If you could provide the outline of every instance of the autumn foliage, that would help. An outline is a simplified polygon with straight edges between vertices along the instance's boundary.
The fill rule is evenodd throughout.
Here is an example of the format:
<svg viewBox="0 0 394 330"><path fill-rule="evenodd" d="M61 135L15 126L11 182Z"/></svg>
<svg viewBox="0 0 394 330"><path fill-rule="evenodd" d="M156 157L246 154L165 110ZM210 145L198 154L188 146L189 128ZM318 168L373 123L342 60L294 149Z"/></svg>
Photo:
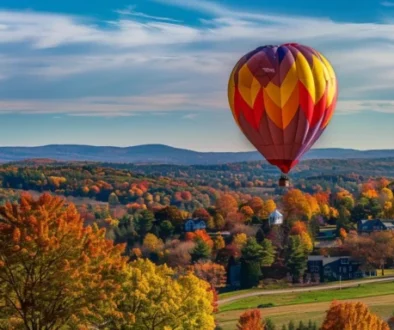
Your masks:
<svg viewBox="0 0 394 330"><path fill-rule="evenodd" d="M214 243L211 238L205 230L197 230L194 232L187 232L185 235L186 242L187 241L196 241L200 239L206 243L212 248L214 245Z"/></svg>
<svg viewBox="0 0 394 330"><path fill-rule="evenodd" d="M348 302L341 303L334 301L332 303L320 330L389 330L388 324L370 312L368 308L364 303L358 302L354 303Z"/></svg>
<svg viewBox="0 0 394 330"><path fill-rule="evenodd" d="M238 330L264 330L264 324L261 317L261 313L258 309L254 309L254 310L247 311L242 314L241 315L238 322L237 327Z"/></svg>
<svg viewBox="0 0 394 330"><path fill-rule="evenodd" d="M175 276L175 272L166 265L158 266L147 260L140 259L131 263L127 271L127 276L122 287L125 298L120 305L119 308L122 313L127 313L135 316L135 323L130 327L126 327L121 329L202 329L213 330L215 326L213 317L214 301L214 295L209 284L190 273L185 275Z"/></svg>
<svg viewBox="0 0 394 330"><path fill-rule="evenodd" d="M36 200L26 193L21 199L19 204L8 203L0 208L0 305L0 319L4 319L2 324L10 329L24 325L26 329L54 329L64 325L73 326L81 326L91 324L98 324L125 317L116 310L115 302L121 299L119 292L123 278L123 270L126 266L126 261L122 256L124 245L114 246L113 242L105 238L105 230L94 227L85 227L74 205L65 205L61 198L45 194ZM133 316L129 315L131 321Z"/></svg>
<svg viewBox="0 0 394 330"><path fill-rule="evenodd" d="M203 262L199 261L190 267L190 268L197 277L209 283L213 287L217 288L220 287L224 287L226 283L226 270L223 265L217 264L210 261L208 262Z"/></svg>

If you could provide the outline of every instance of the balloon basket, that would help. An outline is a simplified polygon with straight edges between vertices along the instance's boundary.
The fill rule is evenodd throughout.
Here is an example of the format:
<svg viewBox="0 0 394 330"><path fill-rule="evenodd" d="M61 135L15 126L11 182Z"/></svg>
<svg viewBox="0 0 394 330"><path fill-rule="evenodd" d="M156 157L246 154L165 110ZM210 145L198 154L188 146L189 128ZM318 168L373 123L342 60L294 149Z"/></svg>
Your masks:
<svg viewBox="0 0 394 330"><path fill-rule="evenodd" d="M278 183L280 187L288 187L290 186L290 182L289 178L285 175L282 175L280 178Z"/></svg>

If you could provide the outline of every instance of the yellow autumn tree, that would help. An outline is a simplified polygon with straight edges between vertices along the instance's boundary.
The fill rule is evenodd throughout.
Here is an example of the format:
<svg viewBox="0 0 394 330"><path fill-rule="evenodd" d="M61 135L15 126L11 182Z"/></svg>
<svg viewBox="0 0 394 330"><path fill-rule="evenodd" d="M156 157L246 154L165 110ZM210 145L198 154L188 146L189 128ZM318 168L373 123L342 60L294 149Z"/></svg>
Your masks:
<svg viewBox="0 0 394 330"><path fill-rule="evenodd" d="M286 218L299 218L304 217L309 220L312 216L311 202L312 202L309 197L307 198L305 194L301 190L297 189L292 189L286 193L283 197L283 207L284 213Z"/></svg>
<svg viewBox="0 0 394 330"><path fill-rule="evenodd" d="M73 204L65 205L61 198L45 194L34 200L31 195L24 194L17 204L8 203L0 207L0 326L6 329L58 329L65 326L69 328L96 326L118 321L127 315L127 322L131 323L133 318L131 314L122 314L117 311L117 304L122 299L120 289L125 277L126 259L122 256L124 245L115 245L105 238L105 229L99 229L95 226L83 227L83 221Z"/></svg>
<svg viewBox="0 0 394 330"><path fill-rule="evenodd" d="M262 209L260 210L259 215L262 219L268 219L268 218L271 213L275 211L276 207L277 207L275 203L272 199L269 199L265 201Z"/></svg>
<svg viewBox="0 0 394 330"><path fill-rule="evenodd" d="M123 285L123 291L127 298L118 306L122 312L126 314L135 315L135 322L130 329L178 329L191 330L198 329L211 330L215 328L215 324L213 315L213 294L208 283L198 278L191 273L176 276L173 270L165 265L157 266L148 260L144 259L139 259L129 264L127 279Z"/></svg>
<svg viewBox="0 0 394 330"><path fill-rule="evenodd" d="M153 234L152 233L148 233L145 237L143 241L143 249L148 251L151 252L155 252L163 249L164 245L163 241Z"/></svg>
<svg viewBox="0 0 394 330"><path fill-rule="evenodd" d="M214 240L214 248L217 252L218 251L222 249L225 248L226 244L225 245L225 241L222 235L218 235Z"/></svg>
<svg viewBox="0 0 394 330"><path fill-rule="evenodd" d="M390 330L389 325L377 316L369 311L368 307L364 303L358 302L354 303L348 302L341 303L334 301L332 303L321 328L321 330Z"/></svg>
<svg viewBox="0 0 394 330"><path fill-rule="evenodd" d="M244 233L240 233L235 235L232 242L237 248L242 249L243 247L246 243L248 238L246 234Z"/></svg>
<svg viewBox="0 0 394 330"><path fill-rule="evenodd" d="M310 253L313 251L313 243L311 238L308 232L303 232L300 234L300 238L305 251L305 252L309 254Z"/></svg>

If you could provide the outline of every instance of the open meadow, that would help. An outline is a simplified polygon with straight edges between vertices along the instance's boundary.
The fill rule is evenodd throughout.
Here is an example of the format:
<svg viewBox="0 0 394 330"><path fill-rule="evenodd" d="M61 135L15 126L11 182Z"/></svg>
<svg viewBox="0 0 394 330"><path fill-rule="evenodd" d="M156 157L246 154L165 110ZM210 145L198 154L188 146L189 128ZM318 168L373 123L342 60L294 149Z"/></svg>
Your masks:
<svg viewBox="0 0 394 330"><path fill-rule="evenodd" d="M286 324L291 320L298 322L311 320L316 322L320 325L331 302L327 301L325 302L303 303L260 309L262 314L263 318L271 318L275 325L280 329L282 325ZM394 294L377 296L353 299L346 299L346 301L360 301L368 305L372 311L384 319L388 319L393 314L394 308ZM243 310L232 310L218 313L216 319L223 330L235 330L239 316L245 311ZM337 298L334 293L331 298ZM289 300L295 299L290 297Z"/></svg>

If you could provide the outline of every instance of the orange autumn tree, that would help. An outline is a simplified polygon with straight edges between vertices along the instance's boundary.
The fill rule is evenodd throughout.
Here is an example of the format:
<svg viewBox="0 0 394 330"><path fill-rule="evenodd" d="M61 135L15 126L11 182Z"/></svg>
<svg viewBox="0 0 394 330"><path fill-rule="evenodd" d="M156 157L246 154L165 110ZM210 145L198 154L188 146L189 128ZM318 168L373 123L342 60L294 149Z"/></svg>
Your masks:
<svg viewBox="0 0 394 330"><path fill-rule="evenodd" d="M258 309L254 309L254 310L247 311L240 315L240 317L237 325L237 329L240 330L264 330L265 326L263 320L262 322L261 313Z"/></svg>
<svg viewBox="0 0 394 330"><path fill-rule="evenodd" d="M117 310L117 303L122 298L118 293L122 282L126 261L122 255L124 245L115 245L105 238L105 230L83 225L83 221L73 204L65 205L61 198L44 194L35 200L29 194L23 194L18 204L7 203L0 207L0 325L7 329L17 329L22 328L31 330L58 329L62 326L71 328L98 327L124 317ZM128 315L131 322L133 315Z"/></svg>
<svg viewBox="0 0 394 330"><path fill-rule="evenodd" d="M285 194L282 199L283 203L283 209L285 218L301 218L310 219L314 210L312 210L311 206L315 207L315 199L312 204L311 198L298 189L291 189Z"/></svg>
<svg viewBox="0 0 394 330"><path fill-rule="evenodd" d="M236 199L230 194L226 193L219 197L216 201L215 205L218 212L224 217L226 217L228 213L236 212L238 209L238 203Z"/></svg>
<svg viewBox="0 0 394 330"><path fill-rule="evenodd" d="M295 221L293 225L290 232L290 235L301 235L301 233L306 232L308 231L306 226L305 222L299 221Z"/></svg>
<svg viewBox="0 0 394 330"><path fill-rule="evenodd" d="M369 329L378 330L390 330L389 325L377 316L369 311L368 307L363 303L359 302L353 303L347 302L341 303L334 301L332 303L321 328L321 330L365 330Z"/></svg>
<svg viewBox="0 0 394 330"><path fill-rule="evenodd" d="M188 241L196 241L200 239L206 243L212 248L214 246L214 242L213 241L209 235L205 230L197 230L194 232L187 232L185 235L185 240Z"/></svg>
<svg viewBox="0 0 394 330"><path fill-rule="evenodd" d="M225 267L219 264L214 263L211 261L199 261L190 267L190 269L194 274L194 275L203 280L209 283L212 287L217 288L226 286L226 271Z"/></svg>

